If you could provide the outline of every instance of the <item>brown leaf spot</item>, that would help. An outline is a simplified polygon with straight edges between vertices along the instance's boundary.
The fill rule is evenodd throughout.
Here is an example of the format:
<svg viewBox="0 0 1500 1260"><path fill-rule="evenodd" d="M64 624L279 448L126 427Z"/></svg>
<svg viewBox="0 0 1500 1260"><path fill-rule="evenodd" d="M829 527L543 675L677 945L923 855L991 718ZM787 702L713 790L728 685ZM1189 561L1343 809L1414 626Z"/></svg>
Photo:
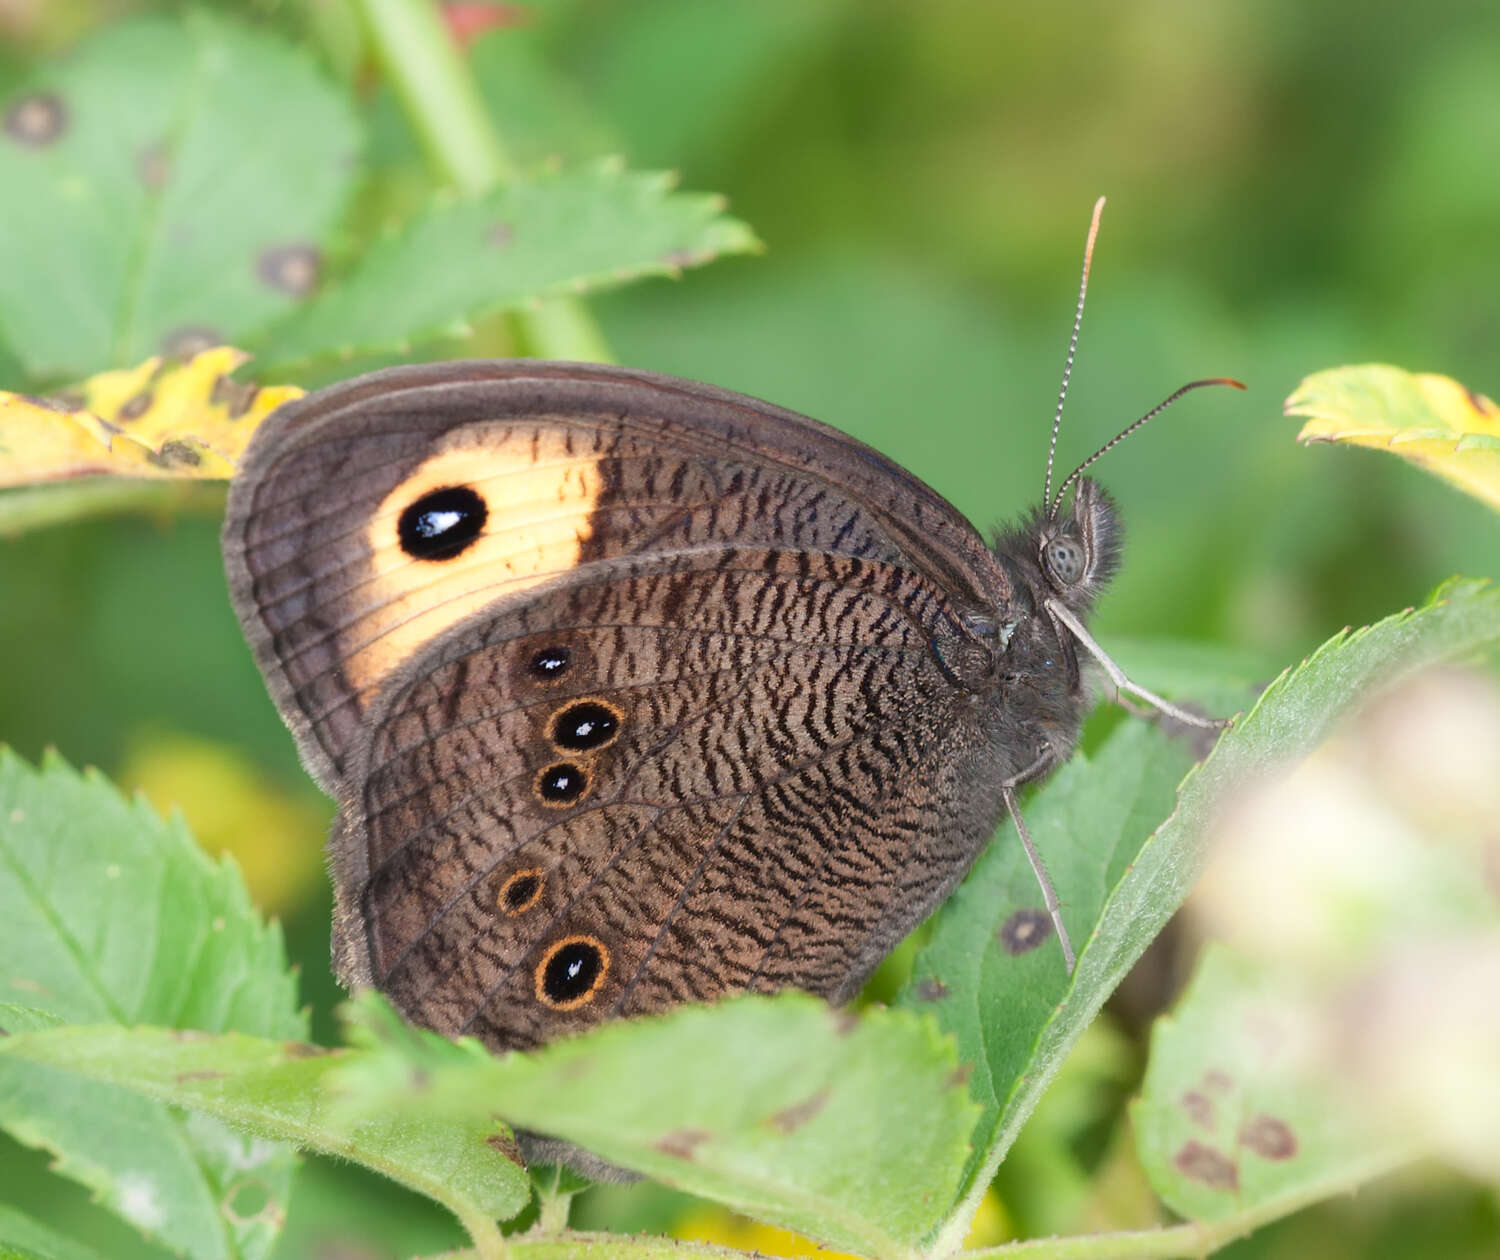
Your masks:
<svg viewBox="0 0 1500 1260"><path fill-rule="evenodd" d="M1496 404L1485 396L1465 387L1464 391L1474 411L1482 416L1496 414Z"/></svg>
<svg viewBox="0 0 1500 1260"><path fill-rule="evenodd" d="M212 388L210 400L213 404L227 405L227 411L230 419L237 419L248 413L261 387L253 382L240 382L222 374L216 380Z"/></svg>
<svg viewBox="0 0 1500 1260"><path fill-rule="evenodd" d="M660 261L668 266L681 268L690 267L701 261L706 261L708 256L706 252L683 249L677 249L662 255Z"/></svg>
<svg viewBox="0 0 1500 1260"><path fill-rule="evenodd" d="M119 408L116 414L116 419L121 422L128 422L139 418L149 410L155 397L150 390L143 390L125 401Z"/></svg>
<svg viewBox="0 0 1500 1260"><path fill-rule="evenodd" d="M167 148L163 142L145 146L136 156L136 171L143 184L152 191L161 189L166 183L170 174L170 161Z"/></svg>
<svg viewBox="0 0 1500 1260"><path fill-rule="evenodd" d="M946 1085L951 1088L966 1088L973 1072L973 1063L962 1063L947 1078Z"/></svg>
<svg viewBox="0 0 1500 1260"><path fill-rule="evenodd" d="M770 1119L770 1124L783 1134L789 1135L813 1119L825 1107L830 1093L826 1088L797 1103L791 1105L775 1113Z"/></svg>
<svg viewBox="0 0 1500 1260"><path fill-rule="evenodd" d="M1227 1094L1233 1087L1233 1078L1223 1071L1215 1069L1206 1073L1203 1078L1203 1084L1206 1089L1221 1096Z"/></svg>
<svg viewBox="0 0 1500 1260"><path fill-rule="evenodd" d="M303 244L293 244L269 249L261 254L257 262L257 274L268 286L293 296L302 297L312 292L318 284L321 265L321 254L314 246Z"/></svg>
<svg viewBox="0 0 1500 1260"><path fill-rule="evenodd" d="M48 410L61 413L69 413L82 410L86 407L87 401L84 395L77 391L70 390L47 396L29 395L20 395L29 403Z"/></svg>
<svg viewBox="0 0 1500 1260"><path fill-rule="evenodd" d="M511 1133L507 1130L506 1132L493 1134L486 1138L486 1145L518 1166L524 1168L525 1164L519 1144Z"/></svg>
<svg viewBox="0 0 1500 1260"><path fill-rule="evenodd" d="M926 977L918 983L915 989L915 995L918 1000L925 1002L934 1002L940 1000L948 994L948 987L939 979L935 977Z"/></svg>
<svg viewBox="0 0 1500 1260"><path fill-rule="evenodd" d="M1181 1147L1174 1158L1174 1165L1184 1176L1203 1183L1215 1189L1238 1190L1238 1177L1236 1165L1218 1150L1191 1139Z"/></svg>
<svg viewBox="0 0 1500 1260"><path fill-rule="evenodd" d="M214 327L203 325L189 325L173 330L163 338L162 349L165 356L176 361L186 361L224 342L222 335Z"/></svg>
<svg viewBox="0 0 1500 1260"><path fill-rule="evenodd" d="M1196 1090L1191 1090L1184 1093L1179 1100L1179 1105L1186 1113L1192 1122L1205 1129L1212 1129L1214 1122L1214 1103L1206 1094Z"/></svg>
<svg viewBox="0 0 1500 1260"><path fill-rule="evenodd" d="M1011 956L1018 956L1034 949L1045 941L1052 931L1051 919L1044 910L1022 909L1013 913L997 931L997 940Z"/></svg>
<svg viewBox="0 0 1500 1260"><path fill-rule="evenodd" d="M694 1157L697 1146L710 1139L712 1135L702 1129L687 1128L671 1131L653 1144L657 1150L671 1157L691 1162Z"/></svg>
<svg viewBox="0 0 1500 1260"><path fill-rule="evenodd" d="M147 457L151 463L164 468L195 467L201 464L201 454L190 445L180 440L173 439L165 442L159 450Z"/></svg>
<svg viewBox="0 0 1500 1260"><path fill-rule="evenodd" d="M515 233L512 224L501 221L493 224L486 230L485 240L490 246L503 249L508 247L514 240Z"/></svg>
<svg viewBox="0 0 1500 1260"><path fill-rule="evenodd" d="M289 1059L298 1060L321 1056L331 1052L323 1047L297 1041L290 1040L282 1042L282 1051Z"/></svg>
<svg viewBox="0 0 1500 1260"><path fill-rule="evenodd" d="M1293 1157L1298 1149L1297 1139L1288 1125L1278 1118L1263 1114L1250 1119L1242 1128L1239 1135L1240 1143L1267 1160L1283 1160Z"/></svg>
<svg viewBox="0 0 1500 1260"><path fill-rule="evenodd" d="M5 133L21 144L31 147L42 147L57 141L67 129L68 113L63 101L56 94L43 92L24 96L15 101L6 112L3 124Z"/></svg>
<svg viewBox="0 0 1500 1260"><path fill-rule="evenodd" d="M175 1074L175 1079L177 1083L223 1079L227 1074L221 1071L213 1070L198 1070Z"/></svg>

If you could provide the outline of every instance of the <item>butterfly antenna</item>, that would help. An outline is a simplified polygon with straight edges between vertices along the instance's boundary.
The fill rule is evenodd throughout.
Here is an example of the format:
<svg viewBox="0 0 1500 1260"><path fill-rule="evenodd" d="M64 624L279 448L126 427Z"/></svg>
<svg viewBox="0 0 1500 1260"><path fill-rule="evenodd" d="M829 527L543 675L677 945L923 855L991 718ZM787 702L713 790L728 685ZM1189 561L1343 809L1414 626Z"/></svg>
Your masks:
<svg viewBox="0 0 1500 1260"><path fill-rule="evenodd" d="M1084 308L1092 255L1106 199L1102 196L1095 202L1085 248L1081 280L1070 341L1051 433L1044 485L1043 504L1051 502L1050 487L1063 410L1075 359Z"/></svg>
<svg viewBox="0 0 1500 1260"><path fill-rule="evenodd" d="M1056 513L1068 488L1075 482L1084 471L1106 453L1186 394L1200 388L1210 386L1228 386L1241 390L1248 388L1242 382L1229 378L1209 378L1190 382L1181 387L1098 449L1075 468L1061 484L1054 500L1044 500L1049 518Z"/></svg>

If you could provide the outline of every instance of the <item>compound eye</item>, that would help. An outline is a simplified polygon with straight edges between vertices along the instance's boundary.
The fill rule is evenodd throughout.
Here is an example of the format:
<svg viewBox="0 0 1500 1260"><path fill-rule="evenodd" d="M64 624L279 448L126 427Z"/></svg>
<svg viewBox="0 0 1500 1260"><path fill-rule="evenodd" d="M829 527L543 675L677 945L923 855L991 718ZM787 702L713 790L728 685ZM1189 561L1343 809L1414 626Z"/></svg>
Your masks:
<svg viewBox="0 0 1500 1260"><path fill-rule="evenodd" d="M1081 543L1072 537L1060 536L1047 543L1044 553L1047 567L1051 576L1064 585L1070 586L1078 583L1083 579L1085 570L1085 555Z"/></svg>

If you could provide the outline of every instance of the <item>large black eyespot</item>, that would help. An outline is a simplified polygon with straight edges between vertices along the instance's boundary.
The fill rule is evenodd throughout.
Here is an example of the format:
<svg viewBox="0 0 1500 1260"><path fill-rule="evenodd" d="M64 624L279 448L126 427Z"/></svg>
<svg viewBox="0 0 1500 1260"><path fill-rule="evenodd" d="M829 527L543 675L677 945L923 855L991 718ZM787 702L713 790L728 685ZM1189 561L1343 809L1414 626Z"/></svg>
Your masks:
<svg viewBox="0 0 1500 1260"><path fill-rule="evenodd" d="M533 677L541 681L553 681L561 677L568 669L571 659L571 652L566 646L554 646L541 649L531 657L528 667Z"/></svg>
<svg viewBox="0 0 1500 1260"><path fill-rule="evenodd" d="M584 1005L594 996L602 983L610 964L609 952L600 940L591 936L576 935L563 938L550 947L535 970L535 990L538 1000L558 1010L569 1010Z"/></svg>
<svg viewBox="0 0 1500 1260"><path fill-rule="evenodd" d="M398 523L398 537L403 550L417 560L446 560L459 554L478 538L487 518L487 504L477 492L465 485L436 489L423 495L403 510Z"/></svg>
<svg viewBox="0 0 1500 1260"><path fill-rule="evenodd" d="M543 888L543 878L541 870L536 867L512 873L502 884L496 898L497 905L507 916L514 917L532 908L540 898Z"/></svg>
<svg viewBox="0 0 1500 1260"><path fill-rule="evenodd" d="M588 786L587 775L578 767L568 763L559 763L547 767L541 771L536 780L536 790L546 804L557 806L563 806L573 803L582 797Z"/></svg>
<svg viewBox="0 0 1500 1260"><path fill-rule="evenodd" d="M562 748L578 751L597 749L611 742L618 736L622 714L613 707L594 700L585 700L567 705L554 719L551 736L553 742Z"/></svg>
<svg viewBox="0 0 1500 1260"><path fill-rule="evenodd" d="M1065 585L1073 585L1081 581L1084 575L1086 561L1083 547L1078 540L1065 536L1060 536L1048 542L1045 551L1046 562L1052 576Z"/></svg>

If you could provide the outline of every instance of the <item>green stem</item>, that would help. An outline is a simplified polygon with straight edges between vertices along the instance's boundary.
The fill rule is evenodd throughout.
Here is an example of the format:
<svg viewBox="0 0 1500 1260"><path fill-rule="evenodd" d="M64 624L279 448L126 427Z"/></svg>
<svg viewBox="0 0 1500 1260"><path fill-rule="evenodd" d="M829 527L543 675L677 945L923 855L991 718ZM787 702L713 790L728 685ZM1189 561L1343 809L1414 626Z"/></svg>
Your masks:
<svg viewBox="0 0 1500 1260"><path fill-rule="evenodd" d="M462 1211L459 1215L461 1223L474 1244L473 1254L476 1260L508 1260L509 1255L507 1242L496 1222L484 1216Z"/></svg>
<svg viewBox="0 0 1500 1260"><path fill-rule="evenodd" d="M479 195L514 175L514 167L487 111L469 67L446 30L434 0L355 0L375 53L439 177L468 196ZM576 298L551 299L540 311L516 314L514 321L525 349L542 357L612 362L612 355L589 310Z"/></svg>

